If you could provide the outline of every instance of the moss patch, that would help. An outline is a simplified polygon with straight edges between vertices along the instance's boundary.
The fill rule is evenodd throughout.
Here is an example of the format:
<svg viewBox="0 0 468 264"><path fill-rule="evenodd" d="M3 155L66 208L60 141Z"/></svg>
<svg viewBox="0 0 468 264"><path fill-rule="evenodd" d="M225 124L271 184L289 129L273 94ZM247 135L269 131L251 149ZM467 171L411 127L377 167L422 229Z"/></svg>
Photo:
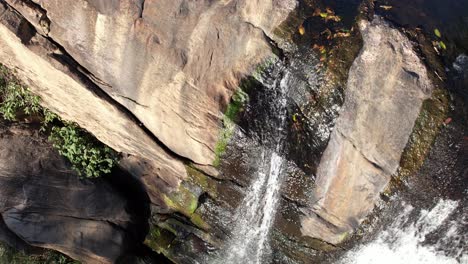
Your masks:
<svg viewBox="0 0 468 264"><path fill-rule="evenodd" d="M168 230L162 229L158 226L152 225L148 234L144 242L145 244L157 252L161 254L166 254L176 236Z"/></svg>
<svg viewBox="0 0 468 264"><path fill-rule="evenodd" d="M189 217L194 213L198 206L198 196L193 193L186 187L181 185L178 190L166 195L166 194L163 195L163 199L165 203L168 207Z"/></svg>
<svg viewBox="0 0 468 264"><path fill-rule="evenodd" d="M449 107L449 96L447 91L442 89L435 89L431 98L424 101L422 107L420 114L415 123L415 125L409 141L405 149L400 162L400 167L395 177L392 177L392 180L384 194L388 195L401 186L402 180L417 172L423 164L439 132L447 118Z"/></svg>
<svg viewBox="0 0 468 264"><path fill-rule="evenodd" d="M218 140L215 146L215 159L212 166L219 167L221 159L221 157L225 152L230 139L233 135L235 127L235 121L238 114L243 108L248 100L248 95L240 88L238 88L232 97L230 103L227 107L223 117L223 128L220 133Z"/></svg>
<svg viewBox="0 0 468 264"><path fill-rule="evenodd" d="M209 177L205 175L205 174L189 165L186 165L186 170L189 177L189 181L193 184L197 185L197 186L201 187L204 192L209 194L212 198L218 198L217 182Z"/></svg>
<svg viewBox="0 0 468 264"><path fill-rule="evenodd" d="M261 74L279 60L277 56L273 56L260 63L250 75L249 77L243 79L240 85L231 98L231 100L226 109L224 113L223 120L223 129L221 129L217 142L215 146L215 159L213 162L213 167L219 167L220 165L222 155L226 152L226 149L230 139L233 135L236 125L237 120L239 115L243 110L249 100L248 92L251 87L255 86L255 80L261 79Z"/></svg>
<svg viewBox="0 0 468 264"><path fill-rule="evenodd" d="M210 229L210 226L205 222L200 214L195 213L193 213L190 219L193 224L199 228L204 230L207 231Z"/></svg>

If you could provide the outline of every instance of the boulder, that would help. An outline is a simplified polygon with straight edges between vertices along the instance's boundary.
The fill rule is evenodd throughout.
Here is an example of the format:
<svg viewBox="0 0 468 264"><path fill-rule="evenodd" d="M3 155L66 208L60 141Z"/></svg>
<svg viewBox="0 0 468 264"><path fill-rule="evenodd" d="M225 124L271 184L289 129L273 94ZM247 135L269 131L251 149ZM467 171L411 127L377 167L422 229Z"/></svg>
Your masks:
<svg viewBox="0 0 468 264"><path fill-rule="evenodd" d="M378 199L380 193L388 183L391 175L397 171L402 153L407 143L424 100L430 97L433 88L425 68L407 37L378 17L371 22L361 21L360 25L364 46L350 69L344 104L326 150L322 157L318 168L313 203L308 213L301 221L303 235L317 238L332 244L338 244L363 221L373 208Z"/></svg>
<svg viewBox="0 0 468 264"><path fill-rule="evenodd" d="M113 263L121 256L131 250L143 240L144 232L144 218L134 214L129 208L133 207L123 195L103 179L93 181L81 180L71 169L68 163L38 134L23 126L15 126L8 128L1 124L0 131L0 214L4 221L1 238L11 245L21 249L25 249L24 242L30 245L57 250L75 259L88 263Z"/></svg>

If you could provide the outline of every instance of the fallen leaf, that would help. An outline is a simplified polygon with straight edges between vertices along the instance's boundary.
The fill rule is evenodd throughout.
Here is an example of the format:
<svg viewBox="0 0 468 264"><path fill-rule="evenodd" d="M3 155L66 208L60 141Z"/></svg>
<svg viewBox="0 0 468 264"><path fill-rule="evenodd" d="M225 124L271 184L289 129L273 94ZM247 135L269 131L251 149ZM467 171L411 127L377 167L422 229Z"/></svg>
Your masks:
<svg viewBox="0 0 468 264"><path fill-rule="evenodd" d="M292 118L293 120L293 122L297 122L297 114L294 114Z"/></svg>
<svg viewBox="0 0 468 264"><path fill-rule="evenodd" d="M338 15L334 15L332 16L328 16L326 19L326 21L331 20L336 21L334 22L338 22L341 21L341 17L337 16Z"/></svg>
<svg viewBox="0 0 468 264"><path fill-rule="evenodd" d="M325 29L322 33L321 31L321 35L325 35L327 39L330 39L332 37L332 33L330 29L326 28L328 29Z"/></svg>
<svg viewBox="0 0 468 264"><path fill-rule="evenodd" d="M349 37L350 35L350 33L348 32L339 32L334 34L334 38L339 37Z"/></svg>
<svg viewBox="0 0 468 264"><path fill-rule="evenodd" d="M438 38L442 38L440 37L442 36L440 31L438 31L440 30L436 28L434 31L434 33Z"/></svg>
<svg viewBox="0 0 468 264"><path fill-rule="evenodd" d="M393 6L387 5L380 5L380 9L381 8L387 11L393 8Z"/></svg>
<svg viewBox="0 0 468 264"><path fill-rule="evenodd" d="M299 29L299 33L302 35L306 34L305 33L305 27L302 25L300 25L298 31Z"/></svg>
<svg viewBox="0 0 468 264"><path fill-rule="evenodd" d="M442 41L440 41L439 44L440 48L444 49L445 51L447 48L444 42Z"/></svg>
<svg viewBox="0 0 468 264"><path fill-rule="evenodd" d="M326 21L332 20L333 21L337 22L341 21L341 18L339 16L335 15L335 12L331 9L327 7L325 11L326 12L321 12L323 11L319 9L315 9L313 16L319 16L325 20Z"/></svg>

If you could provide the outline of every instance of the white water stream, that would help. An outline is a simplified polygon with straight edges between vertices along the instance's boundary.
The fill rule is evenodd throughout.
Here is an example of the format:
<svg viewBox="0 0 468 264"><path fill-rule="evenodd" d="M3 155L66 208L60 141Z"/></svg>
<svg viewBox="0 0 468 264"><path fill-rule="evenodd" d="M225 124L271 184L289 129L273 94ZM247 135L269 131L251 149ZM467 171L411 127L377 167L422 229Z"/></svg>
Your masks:
<svg viewBox="0 0 468 264"><path fill-rule="evenodd" d="M456 264L460 263L464 264L468 264L468 250L466 246L467 235L462 226L466 226L465 219L451 220L447 220L449 216L454 213L460 202L448 200L440 200L436 206L430 210L422 210L416 222L410 222L409 217L410 213L414 210L413 206L405 203L404 210L395 220L393 224L384 231L380 233L376 239L372 242L362 246L346 254L344 258L338 263L342 264L373 264L377 263L382 264ZM450 228L446 231L436 245L423 244L427 235L439 229L444 224L449 224ZM451 254L448 254L442 250L447 248L447 243L451 245Z"/></svg>
<svg viewBox="0 0 468 264"><path fill-rule="evenodd" d="M233 237L228 243L222 254L215 263L232 264L254 264L269 263L265 258L270 255L269 240L270 230L274 222L275 216L280 198L280 190L282 182L282 174L283 158L279 155L282 145L283 133L287 112L287 97L288 87L287 83L288 73L287 75L278 82L273 83L270 88L279 90L278 103L276 108L277 120L274 120L277 129L271 134L276 136L276 146L274 150L263 148L261 156L261 164L256 173L256 177L252 182L246 193L244 198L236 212L233 231Z"/></svg>

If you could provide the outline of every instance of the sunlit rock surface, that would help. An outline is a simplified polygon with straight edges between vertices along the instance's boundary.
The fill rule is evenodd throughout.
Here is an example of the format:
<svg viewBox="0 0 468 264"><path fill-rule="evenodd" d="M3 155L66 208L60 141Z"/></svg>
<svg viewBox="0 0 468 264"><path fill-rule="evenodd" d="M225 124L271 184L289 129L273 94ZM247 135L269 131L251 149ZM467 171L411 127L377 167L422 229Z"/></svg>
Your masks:
<svg viewBox="0 0 468 264"><path fill-rule="evenodd" d="M132 0L116 1L78 0L52 1L6 0L10 5L35 26L36 31L50 38L43 43L30 38L22 40L18 39L2 44L11 47L25 45L31 50L36 46L50 45L49 40L64 49L52 51L39 51L37 55L49 57L57 53L66 52L81 66L89 79L113 99L129 111L164 145L177 154L200 164L211 164L214 158L214 147L217 140L221 114L241 76L251 70L254 65L271 54L270 41L273 29L281 23L295 6L295 0L248 1L244 0L216 1L192 1ZM11 51L4 51L3 63L13 58L12 66L29 70L30 84L42 95L64 87L49 86L47 78L42 76L27 62L18 60ZM80 120L85 113L78 115L71 113L68 108L44 97L48 105L60 112L68 112L70 118L77 121L93 133L100 134L99 128L91 125L92 121ZM113 147L115 139L108 136L101 136L102 141ZM118 135L128 128L123 125L109 130ZM80 82L73 91L87 90L86 84ZM131 142L141 140L137 133L126 140ZM115 114L103 113L106 120L112 120ZM99 115L101 111L88 109L88 114ZM30 37L40 38L33 31ZM80 104L82 109L86 104Z"/></svg>
<svg viewBox="0 0 468 264"><path fill-rule="evenodd" d="M392 174L397 170L401 155L407 143L423 101L429 97L433 88L428 78L425 67L421 62L408 39L396 29L392 28L378 17L371 22L361 22L360 27L364 42L364 46L350 70L344 104L327 148L321 159L317 174L316 187L314 194L314 203L308 215L302 219L302 231L304 235L320 239L333 244L340 243L355 228L361 223L374 206L380 193L388 183Z"/></svg>

